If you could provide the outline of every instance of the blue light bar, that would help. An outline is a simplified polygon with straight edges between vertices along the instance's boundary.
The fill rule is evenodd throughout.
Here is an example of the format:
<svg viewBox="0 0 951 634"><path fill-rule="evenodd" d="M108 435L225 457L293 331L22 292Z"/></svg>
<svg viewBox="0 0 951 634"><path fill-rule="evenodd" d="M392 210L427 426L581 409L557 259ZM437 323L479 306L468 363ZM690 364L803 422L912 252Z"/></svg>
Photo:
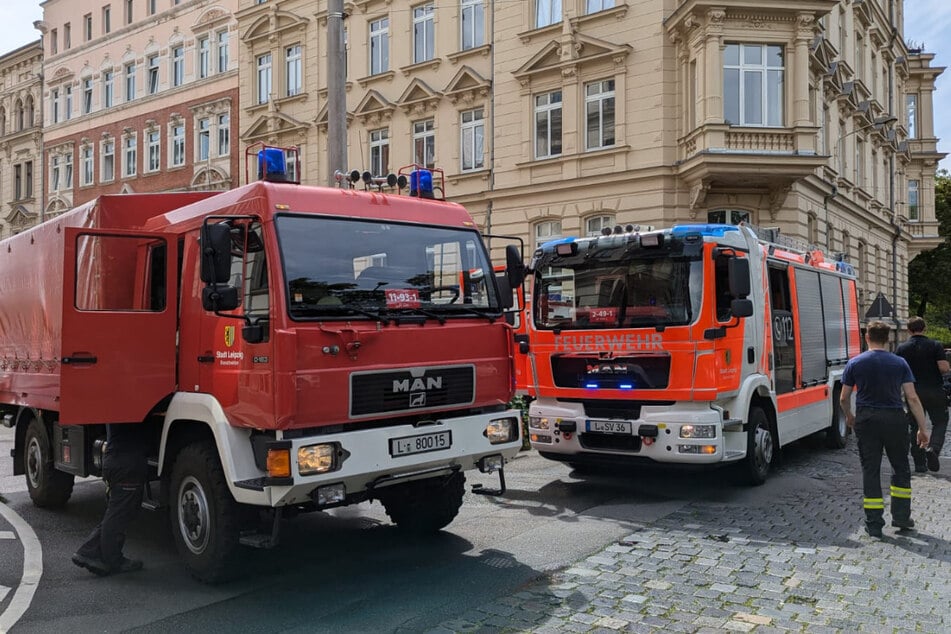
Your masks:
<svg viewBox="0 0 951 634"><path fill-rule="evenodd" d="M678 225L672 228L671 232L673 236L681 237L689 233L698 233L704 236L715 237L720 237L724 236L726 232L733 231L740 232L739 226L720 224L689 224L687 225Z"/></svg>
<svg viewBox="0 0 951 634"><path fill-rule="evenodd" d="M598 389L599 385L596 383L587 383L586 385L585 383L585 388L590 389Z"/></svg>
<svg viewBox="0 0 951 634"><path fill-rule="evenodd" d="M633 385L631 384L620 384L619 387L621 389L633 389Z"/></svg>
<svg viewBox="0 0 951 634"><path fill-rule="evenodd" d="M264 148L258 152L258 179L274 182L287 182L286 156L283 150L279 148Z"/></svg>
<svg viewBox="0 0 951 634"><path fill-rule="evenodd" d="M572 243L576 241L576 238L572 236L560 238L546 242L540 245L539 249L550 252L554 252L557 245L561 244Z"/></svg>

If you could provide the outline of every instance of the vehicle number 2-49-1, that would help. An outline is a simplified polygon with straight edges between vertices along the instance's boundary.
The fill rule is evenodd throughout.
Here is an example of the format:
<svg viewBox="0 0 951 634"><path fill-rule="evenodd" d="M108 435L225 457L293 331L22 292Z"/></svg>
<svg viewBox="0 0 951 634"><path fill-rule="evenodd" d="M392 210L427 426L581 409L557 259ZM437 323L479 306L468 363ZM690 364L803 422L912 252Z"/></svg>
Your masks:
<svg viewBox="0 0 951 634"><path fill-rule="evenodd" d="M414 436L390 439L390 453L393 457L443 450L451 447L451 431L446 430L434 433L424 434Z"/></svg>

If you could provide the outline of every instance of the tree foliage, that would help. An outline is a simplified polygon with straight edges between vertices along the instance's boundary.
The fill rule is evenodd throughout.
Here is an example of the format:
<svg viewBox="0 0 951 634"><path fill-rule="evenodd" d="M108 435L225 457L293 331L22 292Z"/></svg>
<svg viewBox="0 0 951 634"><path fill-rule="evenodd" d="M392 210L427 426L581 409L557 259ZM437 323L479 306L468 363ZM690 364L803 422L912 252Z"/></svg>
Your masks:
<svg viewBox="0 0 951 634"><path fill-rule="evenodd" d="M941 170L936 174L935 187L935 203L936 217L939 222L939 234L944 240L938 247L930 251L919 254L909 265L909 290L910 314L924 317L929 325L927 335L943 341L951 341L951 269L951 199L951 174L946 170Z"/></svg>

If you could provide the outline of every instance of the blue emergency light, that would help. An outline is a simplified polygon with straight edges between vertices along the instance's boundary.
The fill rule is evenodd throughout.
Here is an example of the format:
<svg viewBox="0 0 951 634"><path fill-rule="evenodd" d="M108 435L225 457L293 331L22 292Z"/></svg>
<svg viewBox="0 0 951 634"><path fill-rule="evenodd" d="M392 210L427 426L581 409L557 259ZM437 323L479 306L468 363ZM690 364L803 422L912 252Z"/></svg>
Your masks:
<svg viewBox="0 0 951 634"><path fill-rule="evenodd" d="M263 149L258 152L258 179L274 182L284 182L288 181L286 163L286 158L284 150L280 148L273 148L269 147Z"/></svg>
<svg viewBox="0 0 951 634"><path fill-rule="evenodd" d="M409 185L410 187L410 195L425 198L434 198L434 194L432 172L428 170L415 170L410 173Z"/></svg>

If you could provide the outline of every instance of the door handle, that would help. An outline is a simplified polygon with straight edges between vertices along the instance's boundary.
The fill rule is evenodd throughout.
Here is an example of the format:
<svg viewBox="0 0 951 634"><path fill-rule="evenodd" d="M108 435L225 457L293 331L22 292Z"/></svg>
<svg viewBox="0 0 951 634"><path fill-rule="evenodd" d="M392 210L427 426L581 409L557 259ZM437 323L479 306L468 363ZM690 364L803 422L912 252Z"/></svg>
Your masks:
<svg viewBox="0 0 951 634"><path fill-rule="evenodd" d="M61 359L63 364L93 364L97 363L97 356L66 356Z"/></svg>
<svg viewBox="0 0 951 634"><path fill-rule="evenodd" d="M197 361L200 363L213 363L215 359L216 358L212 355L201 355L197 357Z"/></svg>

